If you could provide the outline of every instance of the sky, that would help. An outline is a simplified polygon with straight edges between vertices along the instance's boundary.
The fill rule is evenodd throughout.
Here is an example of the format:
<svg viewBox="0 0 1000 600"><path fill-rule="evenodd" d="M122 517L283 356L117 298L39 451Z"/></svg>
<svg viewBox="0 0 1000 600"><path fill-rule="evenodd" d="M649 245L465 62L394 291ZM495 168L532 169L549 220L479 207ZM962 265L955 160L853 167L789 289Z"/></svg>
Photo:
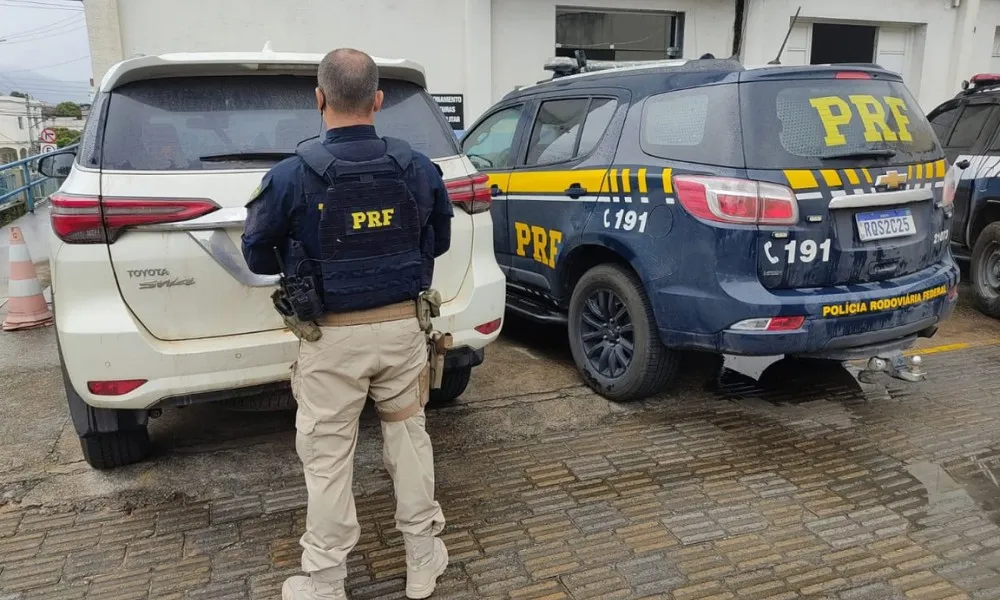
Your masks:
<svg viewBox="0 0 1000 600"><path fill-rule="evenodd" d="M91 68L83 5L81 0L0 0L0 95L6 95L16 89L44 101L54 103L65 100L87 103L90 99Z"/></svg>

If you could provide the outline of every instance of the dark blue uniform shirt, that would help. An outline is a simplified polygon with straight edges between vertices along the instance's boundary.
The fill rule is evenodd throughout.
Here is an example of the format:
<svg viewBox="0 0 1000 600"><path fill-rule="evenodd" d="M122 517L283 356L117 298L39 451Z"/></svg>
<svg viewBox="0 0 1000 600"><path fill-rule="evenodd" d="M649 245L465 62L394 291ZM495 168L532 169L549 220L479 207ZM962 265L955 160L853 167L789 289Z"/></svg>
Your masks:
<svg viewBox="0 0 1000 600"><path fill-rule="evenodd" d="M282 253L286 268L290 271L295 267L288 263L287 245L290 236L301 242L309 257L321 257L316 225L305 199L303 179L317 177L298 156L281 161L265 175L257 192L248 205L248 213L242 238L244 256L251 271L258 274L278 274L280 269L273 250L276 246ZM424 249L423 289L429 288L432 280L434 259L445 253L450 247L450 220L453 216L453 209L439 169L428 157L414 150L412 175L405 180L418 205L421 221L433 230L433 247ZM337 158L349 161L364 161L385 155L385 144L377 135L374 126L360 125L327 130L323 145Z"/></svg>

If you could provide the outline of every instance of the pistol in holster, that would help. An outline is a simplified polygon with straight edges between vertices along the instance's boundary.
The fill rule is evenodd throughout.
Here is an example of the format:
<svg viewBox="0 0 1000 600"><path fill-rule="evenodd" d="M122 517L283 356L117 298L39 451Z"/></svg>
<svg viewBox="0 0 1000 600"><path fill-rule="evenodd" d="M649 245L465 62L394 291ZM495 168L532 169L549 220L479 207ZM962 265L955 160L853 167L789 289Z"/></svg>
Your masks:
<svg viewBox="0 0 1000 600"><path fill-rule="evenodd" d="M298 318L288 297L283 287L276 290L272 293L271 298L277 312L281 315L286 326L301 340L315 342L322 338L322 333L318 325L313 321L303 321Z"/></svg>
<svg viewBox="0 0 1000 600"><path fill-rule="evenodd" d="M281 272L278 289L271 296L273 304L291 331L300 339L312 342L318 341L322 337L322 333L315 321L323 314L323 303L313 277L308 275L289 274L286 269L280 252L276 246L274 249L275 257ZM302 253L301 245L293 240L290 244L290 251L297 256Z"/></svg>
<svg viewBox="0 0 1000 600"><path fill-rule="evenodd" d="M453 339L451 334L434 330L432 319L440 315L441 297L439 292L435 290L428 290L421 293L417 300L418 310L418 321L421 328L425 333L427 341L430 382L430 389L440 389L442 382L445 356L452 346Z"/></svg>

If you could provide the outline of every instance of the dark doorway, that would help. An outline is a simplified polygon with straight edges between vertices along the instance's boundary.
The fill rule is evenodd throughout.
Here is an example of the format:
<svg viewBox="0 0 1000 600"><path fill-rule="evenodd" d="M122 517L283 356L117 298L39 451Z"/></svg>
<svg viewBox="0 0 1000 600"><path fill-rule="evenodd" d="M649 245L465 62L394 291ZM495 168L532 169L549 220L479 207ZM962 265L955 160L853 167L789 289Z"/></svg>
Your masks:
<svg viewBox="0 0 1000 600"><path fill-rule="evenodd" d="M812 30L811 64L860 63L870 63L874 61L877 28L873 26L815 23Z"/></svg>

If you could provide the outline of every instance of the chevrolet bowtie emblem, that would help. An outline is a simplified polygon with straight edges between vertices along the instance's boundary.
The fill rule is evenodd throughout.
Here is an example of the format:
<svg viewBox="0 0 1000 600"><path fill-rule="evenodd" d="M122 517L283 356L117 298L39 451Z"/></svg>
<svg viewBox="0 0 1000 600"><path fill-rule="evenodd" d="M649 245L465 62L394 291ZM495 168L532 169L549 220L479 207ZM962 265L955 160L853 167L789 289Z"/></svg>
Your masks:
<svg viewBox="0 0 1000 600"><path fill-rule="evenodd" d="M907 180L907 174L895 171L889 171L877 177L875 183L875 187L883 187L888 190L895 190L900 188Z"/></svg>

